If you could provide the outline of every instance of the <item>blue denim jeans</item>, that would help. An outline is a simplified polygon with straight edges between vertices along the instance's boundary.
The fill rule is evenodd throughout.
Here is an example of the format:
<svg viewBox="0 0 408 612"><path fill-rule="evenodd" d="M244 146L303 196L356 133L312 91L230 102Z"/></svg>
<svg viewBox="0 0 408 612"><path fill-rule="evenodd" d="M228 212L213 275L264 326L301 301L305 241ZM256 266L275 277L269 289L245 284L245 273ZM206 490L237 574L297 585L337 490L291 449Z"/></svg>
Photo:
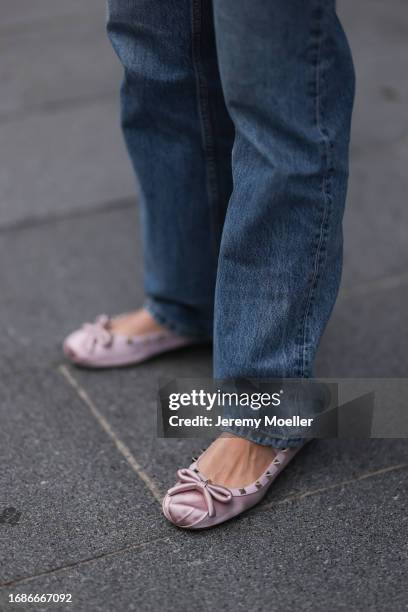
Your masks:
<svg viewBox="0 0 408 612"><path fill-rule="evenodd" d="M147 0L108 0L108 34L124 68L122 92L122 125L127 147L138 179L143 241L147 306L158 321L201 342L213 339L215 378L310 377L315 354L338 293L342 262L342 221L347 184L349 132L354 92L354 71L350 51L332 0L168 0L159 3ZM273 437L260 440L254 431L236 432L262 444L285 445Z"/></svg>

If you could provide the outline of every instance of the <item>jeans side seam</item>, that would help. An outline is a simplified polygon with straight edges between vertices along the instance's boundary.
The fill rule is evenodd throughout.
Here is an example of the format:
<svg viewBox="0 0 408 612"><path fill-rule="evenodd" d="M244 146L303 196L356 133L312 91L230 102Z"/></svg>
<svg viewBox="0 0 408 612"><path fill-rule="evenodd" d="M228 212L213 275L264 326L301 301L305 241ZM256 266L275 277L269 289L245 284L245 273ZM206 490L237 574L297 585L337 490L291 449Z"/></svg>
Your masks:
<svg viewBox="0 0 408 612"><path fill-rule="evenodd" d="M316 35L317 39L314 69L315 89L315 125L320 135L323 148L323 161L325 166L322 178L321 189L323 196L323 207L320 227L316 236L316 247L311 282L301 329L300 362L300 370L297 374L302 377L306 375L310 365L307 353L307 337L309 328L308 324L321 271L321 264L326 251L326 247L331 210L332 197L331 190L331 157L332 145L327 131L322 124L322 99L321 88L323 77L321 64L323 37L322 21L324 10L320 1L317 11L317 24Z"/></svg>
<svg viewBox="0 0 408 612"><path fill-rule="evenodd" d="M192 32L192 62L195 75L197 98L197 112L200 121L203 151L206 170L206 182L210 221L212 231L211 236L214 258L217 262L218 252L218 243L217 236L218 228L216 212L215 208L219 198L219 192L217 180L217 174L215 148L214 133L211 121L209 99L207 80L202 67L201 45L202 35L202 0L192 0L191 28Z"/></svg>

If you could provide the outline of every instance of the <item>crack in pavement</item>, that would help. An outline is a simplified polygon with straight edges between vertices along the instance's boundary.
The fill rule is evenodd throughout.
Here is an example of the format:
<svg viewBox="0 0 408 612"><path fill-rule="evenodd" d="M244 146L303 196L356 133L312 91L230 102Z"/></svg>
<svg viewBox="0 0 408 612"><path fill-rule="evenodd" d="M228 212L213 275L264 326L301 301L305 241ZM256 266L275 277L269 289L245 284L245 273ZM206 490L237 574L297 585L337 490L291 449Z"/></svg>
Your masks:
<svg viewBox="0 0 408 612"><path fill-rule="evenodd" d="M158 538L141 543L129 545L113 551L82 559L40 572L31 575L9 580L0 584L0 589L4 589L12 587L21 583L30 581L39 578L55 574L99 560L113 557L124 553L133 551L144 548L152 544L160 542L167 543L172 541L170 537L167 536Z"/></svg>
<svg viewBox="0 0 408 612"><path fill-rule="evenodd" d="M79 206L70 210L23 218L0 224L0 235L10 232L35 229L38 226L42 226L76 218L81 218L118 210L118 209L125 210L135 207L137 200L136 196L125 196L120 198L116 198L96 203L89 203L85 206Z"/></svg>
<svg viewBox="0 0 408 612"><path fill-rule="evenodd" d="M161 504L164 493L160 492L157 486L147 473L142 469L127 447L118 438L111 428L108 422L98 410L86 391L76 381L66 366L60 365L59 370L70 384L77 392L82 401L87 405L102 427L114 441L118 449L125 457L128 462L144 483L158 502ZM255 512L261 512L266 511L278 505L281 505L293 501L300 501L306 498L351 485L367 479L376 477L392 471L402 470L408 468L408 463L400 463L369 472L361 474L353 478L334 483L327 486L292 494L280 500L267 503L254 508ZM126 454L123 451L125 448Z"/></svg>
<svg viewBox="0 0 408 612"><path fill-rule="evenodd" d="M339 301L348 300L346 299L362 296L366 296L375 293L393 290L405 285L408 284L408 273L401 273L378 278L363 282L351 287L342 289L339 294Z"/></svg>
<svg viewBox="0 0 408 612"><path fill-rule="evenodd" d="M156 543L172 543L176 539L166 536L136 544L132 544L110 552L104 553L55 567L38 573L9 580L0 584L0 590L11 588L20 584L34 580L38 578L49 576L56 574L100 560L109 558L130 552L142 549ZM324 487L289 496L281 500L260 506L256 507L254 512L247 513L240 518L244 520L257 513L267 511L274 507L293 501L300 501L308 497L318 495L327 491L346 486L393 471L408 468L408 463L398 464L384 468L358 476L356 478L343 481Z"/></svg>
<svg viewBox="0 0 408 612"><path fill-rule="evenodd" d="M116 90L109 91L105 91L97 92L92 94L73 97L66 97L62 99L58 98L47 100L35 104L27 105L22 104L12 109L0 111L0 125L7 124L40 115L47 115L68 111L73 111L79 108L84 108L104 102L108 102L115 101L117 94Z"/></svg>
<svg viewBox="0 0 408 612"><path fill-rule="evenodd" d="M16 578L0 583L0 590L11 588L20 584L34 580L38 578L49 576L56 574L100 560L109 558L130 552L142 549L156 543L171 543L175 541L175 537L163 536L144 542L136 544L132 544L106 553L101 553L97 555L62 565L30 575ZM352 485L361 481L376 477L394 471L408 469L408 463L402 463L389 466L348 479L328 486L310 490L290 495L280 500L271 502L264 505L257 506L252 510L239 517L243 521L252 517L258 513L265 512L276 506L280 506L289 502L299 502L309 497L320 495L328 491ZM84 401L83 397L79 397Z"/></svg>
<svg viewBox="0 0 408 612"><path fill-rule="evenodd" d="M160 492L156 484L143 469L126 446L117 436L113 431L108 422L96 407L88 394L79 384L65 365L61 365L58 369L68 382L76 391L80 398L89 408L107 434L111 437L118 449L132 468L138 475L155 498L161 504L164 494ZM408 468L408 463L402 463L384 467L374 471L361 474L353 478L328 485L328 486L292 494L278 501L273 501L256 507L256 511L265 511L275 506L287 503L293 501L299 501L308 497L321 494L334 489L342 488L367 479L376 477L392 471L402 470Z"/></svg>
<svg viewBox="0 0 408 612"><path fill-rule="evenodd" d="M154 481L144 470L126 445L121 440L114 431L107 420L98 409L86 391L77 381L69 370L66 365L61 365L58 369L61 374L68 383L75 391L84 404L88 407L90 411L101 427L114 443L116 447L125 459L131 468L138 476L142 481L155 499L161 504L163 495Z"/></svg>
<svg viewBox="0 0 408 612"><path fill-rule="evenodd" d="M383 468L357 476L354 478L342 481L323 487L299 493L292 494L281 500L271 502L262 506L258 507L258 511L267 511L275 506L287 503L293 501L299 501L308 497L314 496L332 490L349 486L355 483L387 473L393 471L408 469L408 463L403 463L401 464L397 464Z"/></svg>

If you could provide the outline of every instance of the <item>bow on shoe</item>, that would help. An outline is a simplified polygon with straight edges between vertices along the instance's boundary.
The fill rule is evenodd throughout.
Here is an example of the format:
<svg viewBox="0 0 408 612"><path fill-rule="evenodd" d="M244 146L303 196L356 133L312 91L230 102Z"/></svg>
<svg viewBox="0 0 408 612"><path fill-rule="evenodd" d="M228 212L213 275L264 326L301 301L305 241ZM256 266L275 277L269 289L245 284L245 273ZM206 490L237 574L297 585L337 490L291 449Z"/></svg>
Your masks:
<svg viewBox="0 0 408 612"><path fill-rule="evenodd" d="M98 343L107 348L111 346L113 339L113 335L110 329L110 319L106 315L102 315L93 323L87 323L83 325L83 329L86 333L83 347L90 351Z"/></svg>
<svg viewBox="0 0 408 612"><path fill-rule="evenodd" d="M172 496L182 492L193 490L196 490L202 493L206 502L209 517L213 517L215 514L213 499L222 503L229 503L232 498L232 494L229 489L220 485L211 484L209 480L202 480L198 474L190 469L186 468L178 471L177 476L180 482L168 491L168 495Z"/></svg>

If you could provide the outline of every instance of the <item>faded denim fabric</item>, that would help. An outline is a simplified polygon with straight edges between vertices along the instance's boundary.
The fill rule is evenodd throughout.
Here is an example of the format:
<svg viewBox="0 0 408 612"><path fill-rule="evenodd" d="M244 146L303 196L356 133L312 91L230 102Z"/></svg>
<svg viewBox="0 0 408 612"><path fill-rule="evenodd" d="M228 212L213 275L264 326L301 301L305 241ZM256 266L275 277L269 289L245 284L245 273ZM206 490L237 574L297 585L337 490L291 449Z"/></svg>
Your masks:
<svg viewBox="0 0 408 612"><path fill-rule="evenodd" d="M128 150L138 178L142 224L147 306L158 321L183 334L214 343L214 376L221 379L236 378L311 377L316 350L337 296L342 267L342 220L347 186L349 134L354 92L354 71L350 51L332 0L172 0L161 2L144 0L108 0L108 34L125 70L122 92L122 126ZM272 436L261 443L282 446L286 445ZM243 431L238 433L258 442L256 432Z"/></svg>

